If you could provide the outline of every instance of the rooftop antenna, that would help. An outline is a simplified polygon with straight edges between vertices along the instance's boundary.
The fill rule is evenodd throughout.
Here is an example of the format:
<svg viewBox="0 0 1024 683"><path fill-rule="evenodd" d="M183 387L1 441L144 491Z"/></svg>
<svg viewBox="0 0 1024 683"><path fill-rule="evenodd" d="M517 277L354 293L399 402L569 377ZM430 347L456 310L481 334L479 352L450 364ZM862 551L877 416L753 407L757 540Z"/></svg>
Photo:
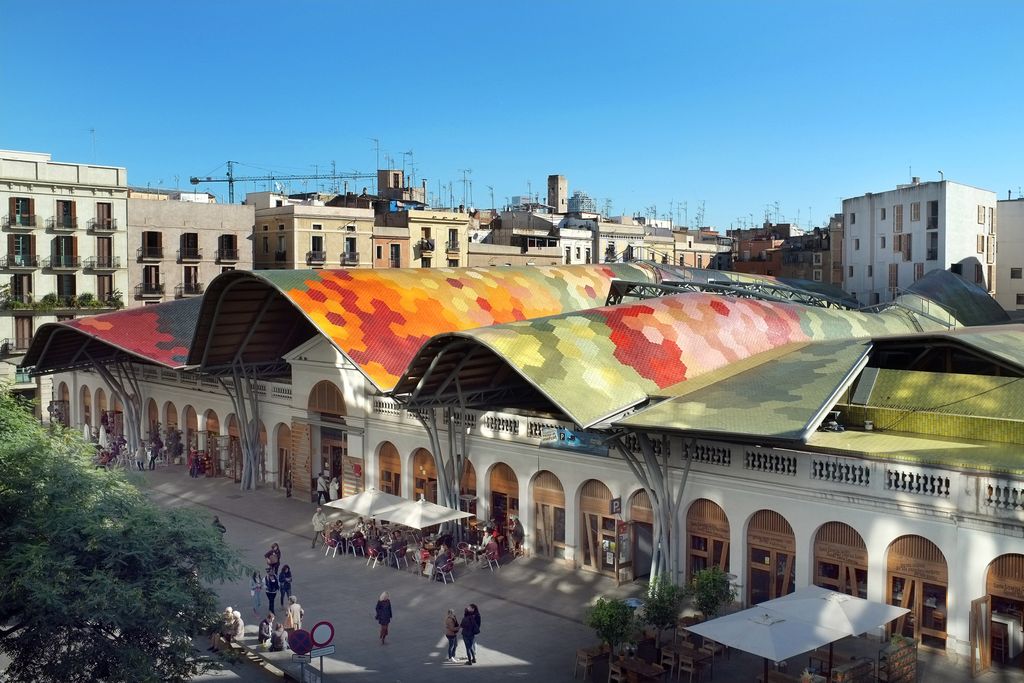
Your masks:
<svg viewBox="0 0 1024 683"><path fill-rule="evenodd" d="M372 141L374 144L376 163L374 171L375 171L373 180L374 182L374 193L376 196L379 192L377 185L377 179L376 174L380 167L380 152L379 139L375 138L368 138L368 140Z"/></svg>
<svg viewBox="0 0 1024 683"><path fill-rule="evenodd" d="M96 160L96 130L93 126L89 130L91 135L92 151L92 160L95 164Z"/></svg>
<svg viewBox="0 0 1024 683"><path fill-rule="evenodd" d="M463 176L462 181L463 187L463 191L462 202L463 206L468 206L469 202L468 201L468 191L469 185L468 174L472 174L472 169L460 169Z"/></svg>
<svg viewBox="0 0 1024 683"><path fill-rule="evenodd" d="M604 202L604 216L609 217L612 212L613 203L610 198L606 198Z"/></svg>
<svg viewBox="0 0 1024 683"><path fill-rule="evenodd" d="M697 229L703 227L705 212L705 200L700 200L698 204L698 210L696 215L697 223Z"/></svg>

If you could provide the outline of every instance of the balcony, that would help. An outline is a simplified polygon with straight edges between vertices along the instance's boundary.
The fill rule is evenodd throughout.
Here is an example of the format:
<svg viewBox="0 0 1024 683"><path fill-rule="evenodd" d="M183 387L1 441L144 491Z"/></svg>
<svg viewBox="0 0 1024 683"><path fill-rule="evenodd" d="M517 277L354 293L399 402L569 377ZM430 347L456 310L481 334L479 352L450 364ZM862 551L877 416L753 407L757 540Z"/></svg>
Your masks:
<svg viewBox="0 0 1024 683"><path fill-rule="evenodd" d="M163 296L164 292L164 283L143 283L135 286L135 297L139 299L152 298L159 298Z"/></svg>
<svg viewBox="0 0 1024 683"><path fill-rule="evenodd" d="M343 266L351 266L358 265L359 261L359 252L345 252L340 255L340 264Z"/></svg>
<svg viewBox="0 0 1024 683"><path fill-rule="evenodd" d="M401 262L400 258L389 258L388 262L389 268L401 268Z"/></svg>
<svg viewBox="0 0 1024 683"><path fill-rule="evenodd" d="M238 250L234 248L224 249L217 249L216 256L216 260L219 262L237 262L239 259L238 254Z"/></svg>
<svg viewBox="0 0 1024 683"><path fill-rule="evenodd" d="M938 260L938 249L927 249L926 258L927 261L934 261Z"/></svg>
<svg viewBox="0 0 1024 683"><path fill-rule="evenodd" d="M460 246L458 241L450 241L446 243L446 252L451 253L458 253L460 250Z"/></svg>
<svg viewBox="0 0 1024 683"><path fill-rule="evenodd" d="M163 251L162 246L142 246L137 251L137 259L140 261L144 261L163 260Z"/></svg>
<svg viewBox="0 0 1024 683"><path fill-rule="evenodd" d="M25 385L34 383L30 370L22 369L18 368L15 372L15 385Z"/></svg>
<svg viewBox="0 0 1024 683"><path fill-rule="evenodd" d="M0 258L0 269L7 270L31 270L37 268L39 263L38 255L30 254L9 254Z"/></svg>
<svg viewBox="0 0 1024 683"><path fill-rule="evenodd" d="M177 260L179 263L188 262L197 262L202 260L202 250L194 247L179 249L177 253Z"/></svg>
<svg viewBox="0 0 1024 683"><path fill-rule="evenodd" d="M42 267L54 270L69 270L78 269L81 265L81 260L78 255L61 254L49 257L42 260Z"/></svg>
<svg viewBox="0 0 1024 683"><path fill-rule="evenodd" d="M28 306L33 303L34 300L32 292L11 292L6 297L8 304L16 304L18 308Z"/></svg>
<svg viewBox="0 0 1024 683"><path fill-rule="evenodd" d="M109 271L116 270L121 268L120 256L96 256L87 258L83 265L86 270L99 271Z"/></svg>
<svg viewBox="0 0 1024 683"><path fill-rule="evenodd" d="M17 214L13 215L8 214L3 220L3 227L10 229L21 229L30 230L36 227L39 223L38 216Z"/></svg>
<svg viewBox="0 0 1024 683"><path fill-rule="evenodd" d="M275 262L285 262L287 259L287 251L275 251L274 258Z"/></svg>
<svg viewBox="0 0 1024 683"><path fill-rule="evenodd" d="M927 218L927 222L926 229L929 230L938 230L938 216L930 216Z"/></svg>
<svg viewBox="0 0 1024 683"><path fill-rule="evenodd" d="M204 287L202 283L197 282L193 283L186 283L175 286L175 298L181 298L202 295Z"/></svg>
<svg viewBox="0 0 1024 683"><path fill-rule="evenodd" d="M326 251L308 251L306 255L306 265L323 265L326 261Z"/></svg>
<svg viewBox="0 0 1024 683"><path fill-rule="evenodd" d="M104 233L115 232L117 229L117 218L105 218L103 219L97 218L95 219L90 219L88 223L88 230L97 233Z"/></svg>
<svg viewBox="0 0 1024 683"><path fill-rule="evenodd" d="M9 338L0 340L0 356L6 356L20 353L28 349L31 342L31 337L17 338Z"/></svg>
<svg viewBox="0 0 1024 683"><path fill-rule="evenodd" d="M58 217L53 217L47 220L47 229L48 229L54 232L74 232L78 227L78 222L76 217L68 216L60 216Z"/></svg>

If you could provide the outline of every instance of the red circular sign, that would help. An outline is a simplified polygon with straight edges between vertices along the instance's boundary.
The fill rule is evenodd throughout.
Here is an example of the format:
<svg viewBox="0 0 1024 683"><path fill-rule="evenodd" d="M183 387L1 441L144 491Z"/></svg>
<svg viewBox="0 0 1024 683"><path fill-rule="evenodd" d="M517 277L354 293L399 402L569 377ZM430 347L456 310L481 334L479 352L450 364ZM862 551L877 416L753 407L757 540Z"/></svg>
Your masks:
<svg viewBox="0 0 1024 683"><path fill-rule="evenodd" d="M323 647L331 643L333 639L335 631L333 625L327 621L322 621L315 624L310 631L311 639L314 645L318 647Z"/></svg>
<svg viewBox="0 0 1024 683"><path fill-rule="evenodd" d="M290 632L288 636L289 647L293 653L301 655L309 653L312 649L313 644L310 633L305 630L297 629Z"/></svg>

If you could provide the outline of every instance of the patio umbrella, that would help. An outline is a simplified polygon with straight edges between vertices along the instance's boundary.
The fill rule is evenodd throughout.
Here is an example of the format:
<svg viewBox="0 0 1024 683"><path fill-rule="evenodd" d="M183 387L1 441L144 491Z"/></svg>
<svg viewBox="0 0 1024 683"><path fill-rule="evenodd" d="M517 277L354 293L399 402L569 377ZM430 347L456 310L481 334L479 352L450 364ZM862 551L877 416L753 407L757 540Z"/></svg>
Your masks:
<svg viewBox="0 0 1024 683"><path fill-rule="evenodd" d="M358 515L368 517L380 517L391 520L393 514L405 507L415 504L404 498L383 492L371 487L359 493L326 503L327 507L337 508Z"/></svg>
<svg viewBox="0 0 1024 683"><path fill-rule="evenodd" d="M87 423L83 423L82 428L83 432L83 436L86 442L90 442L92 437L90 425Z"/></svg>
<svg viewBox="0 0 1024 683"><path fill-rule="evenodd" d="M850 636L856 636L881 626L909 612L909 609L867 600L813 585L809 585L785 596L762 603L758 606L772 609L790 617L836 630ZM829 643L829 678L832 666L832 643Z"/></svg>
<svg viewBox="0 0 1024 683"><path fill-rule="evenodd" d="M420 529L445 522L472 516L471 513L460 511L421 499L402 507L390 513L388 517L389 521L395 522L411 528Z"/></svg>
<svg viewBox="0 0 1024 683"><path fill-rule="evenodd" d="M768 660L779 662L789 658L818 648L847 636L845 632L793 618L771 608L759 606L687 627L687 630L722 644L757 655L764 659L764 673L767 680Z"/></svg>
<svg viewBox="0 0 1024 683"><path fill-rule="evenodd" d="M109 442L107 431L105 425L101 425L99 429L98 440L98 444L100 448L104 450L108 448L108 440Z"/></svg>

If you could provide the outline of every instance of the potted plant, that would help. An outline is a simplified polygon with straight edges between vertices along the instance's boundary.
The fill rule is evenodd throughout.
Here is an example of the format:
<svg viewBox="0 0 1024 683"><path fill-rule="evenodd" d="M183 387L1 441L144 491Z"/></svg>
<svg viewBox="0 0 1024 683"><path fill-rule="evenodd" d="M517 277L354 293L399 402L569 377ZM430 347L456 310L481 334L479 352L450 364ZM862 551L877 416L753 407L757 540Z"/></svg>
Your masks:
<svg viewBox="0 0 1024 683"><path fill-rule="evenodd" d="M648 586L647 595L643 608L643 620L657 630L656 648L661 646L663 631L676 625L683 601L687 598L687 590L683 587L674 584L667 575L659 575L650 581Z"/></svg>
<svg viewBox="0 0 1024 683"><path fill-rule="evenodd" d="M731 584L730 577L720 568L715 566L695 572L687 591L697 609L702 615L705 620L711 619L718 615L722 608L736 599L736 593Z"/></svg>
<svg viewBox="0 0 1024 683"><path fill-rule="evenodd" d="M585 624L594 629L597 635L610 651L614 652L619 645L627 640L635 631L633 610L622 600L599 598L595 604L586 614Z"/></svg>

